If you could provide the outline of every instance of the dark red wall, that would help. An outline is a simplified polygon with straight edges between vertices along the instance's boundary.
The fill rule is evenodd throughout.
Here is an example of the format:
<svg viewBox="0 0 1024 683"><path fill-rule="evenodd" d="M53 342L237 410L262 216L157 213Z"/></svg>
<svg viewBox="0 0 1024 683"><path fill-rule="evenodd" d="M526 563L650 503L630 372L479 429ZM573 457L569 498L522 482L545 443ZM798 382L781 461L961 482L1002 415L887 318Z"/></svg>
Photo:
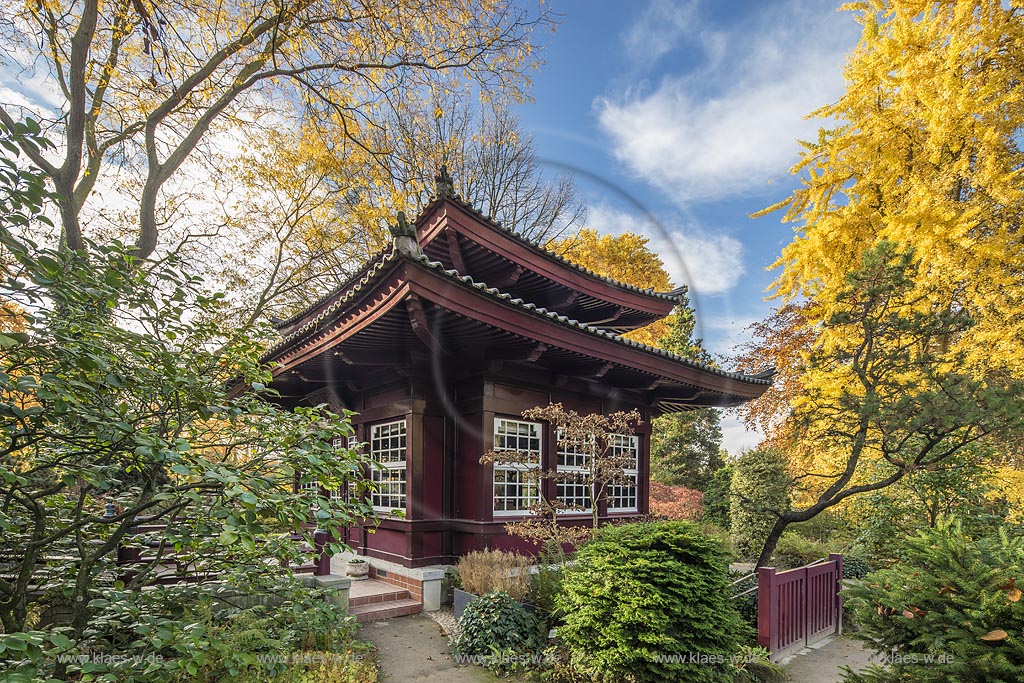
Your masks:
<svg viewBox="0 0 1024 683"><path fill-rule="evenodd" d="M533 553L537 548L504 533L504 523L516 518L492 517L492 475L490 466L478 463L481 455L493 445L493 424L495 415L521 419L522 410L559 401L567 408L581 413L612 412L639 406L590 396L553 386L522 386L507 378L488 378L482 375L438 389L433 381L413 380L382 388L355 401L357 435L362 442L368 440L368 424L403 417L407 418L407 488L408 506L406 519L387 519L379 523L375 533L350 534L353 540L365 539L365 545L358 552L412 566L454 563L458 557L473 549L496 548ZM649 446L649 412L643 412L645 423L637 430L640 446L639 514L647 513ZM545 467L555 466L555 435L545 427ZM576 516L572 522L590 526L590 514ZM547 496L554 496L555 481L545 482ZM603 505L599 510L605 518Z"/></svg>

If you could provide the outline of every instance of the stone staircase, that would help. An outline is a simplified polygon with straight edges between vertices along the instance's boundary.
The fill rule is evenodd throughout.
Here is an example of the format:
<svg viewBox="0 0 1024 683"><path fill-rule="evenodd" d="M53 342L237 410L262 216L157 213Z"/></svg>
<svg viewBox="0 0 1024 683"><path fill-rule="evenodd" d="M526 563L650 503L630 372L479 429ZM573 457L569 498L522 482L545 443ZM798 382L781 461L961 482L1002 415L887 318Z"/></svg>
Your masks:
<svg viewBox="0 0 1024 683"><path fill-rule="evenodd" d="M352 580L349 595L349 613L355 616L360 623L420 613L423 606L421 602L412 598L410 591L387 582L375 579Z"/></svg>

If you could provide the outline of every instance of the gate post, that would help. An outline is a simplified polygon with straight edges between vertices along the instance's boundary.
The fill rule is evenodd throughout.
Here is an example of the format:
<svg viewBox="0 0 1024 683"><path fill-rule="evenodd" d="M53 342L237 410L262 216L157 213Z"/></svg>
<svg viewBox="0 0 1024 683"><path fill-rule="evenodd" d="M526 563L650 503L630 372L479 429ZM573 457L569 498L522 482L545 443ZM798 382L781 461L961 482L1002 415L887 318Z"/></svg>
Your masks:
<svg viewBox="0 0 1024 683"><path fill-rule="evenodd" d="M331 536L327 531L317 528L314 533L314 550L315 554L314 563L315 565L314 576L327 576L331 574L330 557L326 546L331 542Z"/></svg>
<svg viewBox="0 0 1024 683"><path fill-rule="evenodd" d="M802 572L802 577L799 582L799 587L797 617L799 626L799 630L802 635L803 645L805 648L809 642L810 610L809 602L810 600L810 577L808 569L805 565L798 570L793 570Z"/></svg>
<svg viewBox="0 0 1024 683"><path fill-rule="evenodd" d="M758 583L758 645L772 652L777 649L778 635L776 626L778 622L778 610L776 569L772 567L759 567L757 571Z"/></svg>
<svg viewBox="0 0 1024 683"><path fill-rule="evenodd" d="M843 582L843 555L834 553L829 555L829 560L835 562L836 579L835 592L835 601L836 635L842 635L843 609L843 599L841 593Z"/></svg>

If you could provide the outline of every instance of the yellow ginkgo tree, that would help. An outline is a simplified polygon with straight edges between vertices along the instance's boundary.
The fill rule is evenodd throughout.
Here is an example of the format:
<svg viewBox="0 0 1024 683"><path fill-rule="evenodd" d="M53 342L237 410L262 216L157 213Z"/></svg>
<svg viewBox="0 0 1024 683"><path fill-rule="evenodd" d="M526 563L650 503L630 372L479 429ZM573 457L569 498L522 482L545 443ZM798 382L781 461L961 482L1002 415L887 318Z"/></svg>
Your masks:
<svg viewBox="0 0 1024 683"><path fill-rule="evenodd" d="M781 371L777 388L747 411L776 445L787 449L798 490L796 510L780 511L779 528L922 468L937 466L933 456L959 444L953 433L983 432L978 438L996 442L1008 438L1013 394L1001 393L1021 380L1024 355L1024 244L1019 237L1024 181L1019 144L1024 127L1024 7L996 0L869 0L845 5L863 26L862 37L845 65L846 91L834 102L811 114L825 123L815 140L805 141L795 172L801 185L787 198L761 213L781 210L796 233L773 266L780 270L770 292L782 302L774 317L762 324L744 358L773 362ZM891 291L881 299L866 296L887 282ZM892 451L896 432L906 436ZM989 416L978 407L993 407Z"/></svg>
<svg viewBox="0 0 1024 683"><path fill-rule="evenodd" d="M541 4L534 8L509 0L358 0L275 0L260 3L129 0L66 2L5 0L1 4L0 45L10 62L45 71L55 88L56 115L42 120L56 149L49 153L23 145L22 150L45 174L57 193L62 245L75 250L84 246L85 217L108 207L89 206L103 178L124 170L138 179L134 223L126 239L141 258L154 253L160 237L162 195L187 161L210 151L206 146L213 134L245 138L262 127L298 131L303 118L341 131L343 137L375 155L365 136L383 113L402 107L405 95L445 82L470 82L480 91L517 100L526 94L524 72L536 64L532 31L550 23L550 11ZM9 128L23 116L17 107L0 106L0 121Z"/></svg>
<svg viewBox="0 0 1024 683"><path fill-rule="evenodd" d="M811 114L828 122L815 140L803 143L802 159L793 171L801 176L801 185L789 198L766 210L785 209L785 219L796 224L794 238L774 265L782 270L774 284L774 293L786 300L805 297L827 302L844 287L844 276L856 267L864 251L882 239L914 250L924 267L916 274L920 285L955 295L956 304L970 311L976 322L971 335L953 341L969 350L969 361L984 366L993 358L1018 364L1024 359L1024 241L1020 240L1021 208L1024 204L1024 170L1019 145L1024 120L1024 7L998 0L873 0L849 4L863 26L863 36L845 66L846 92L835 102ZM815 309L806 323L813 325L825 319L828 309Z"/></svg>

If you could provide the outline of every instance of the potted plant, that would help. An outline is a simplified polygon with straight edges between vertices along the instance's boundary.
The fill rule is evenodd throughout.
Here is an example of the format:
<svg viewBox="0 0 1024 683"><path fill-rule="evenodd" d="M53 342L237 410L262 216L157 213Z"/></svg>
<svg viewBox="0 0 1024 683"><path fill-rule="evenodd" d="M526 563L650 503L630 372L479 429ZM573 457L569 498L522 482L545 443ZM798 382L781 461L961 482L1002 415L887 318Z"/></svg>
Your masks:
<svg viewBox="0 0 1024 683"><path fill-rule="evenodd" d="M346 570L346 575L354 579L364 579L368 577L370 564L362 558L356 557L349 560Z"/></svg>

